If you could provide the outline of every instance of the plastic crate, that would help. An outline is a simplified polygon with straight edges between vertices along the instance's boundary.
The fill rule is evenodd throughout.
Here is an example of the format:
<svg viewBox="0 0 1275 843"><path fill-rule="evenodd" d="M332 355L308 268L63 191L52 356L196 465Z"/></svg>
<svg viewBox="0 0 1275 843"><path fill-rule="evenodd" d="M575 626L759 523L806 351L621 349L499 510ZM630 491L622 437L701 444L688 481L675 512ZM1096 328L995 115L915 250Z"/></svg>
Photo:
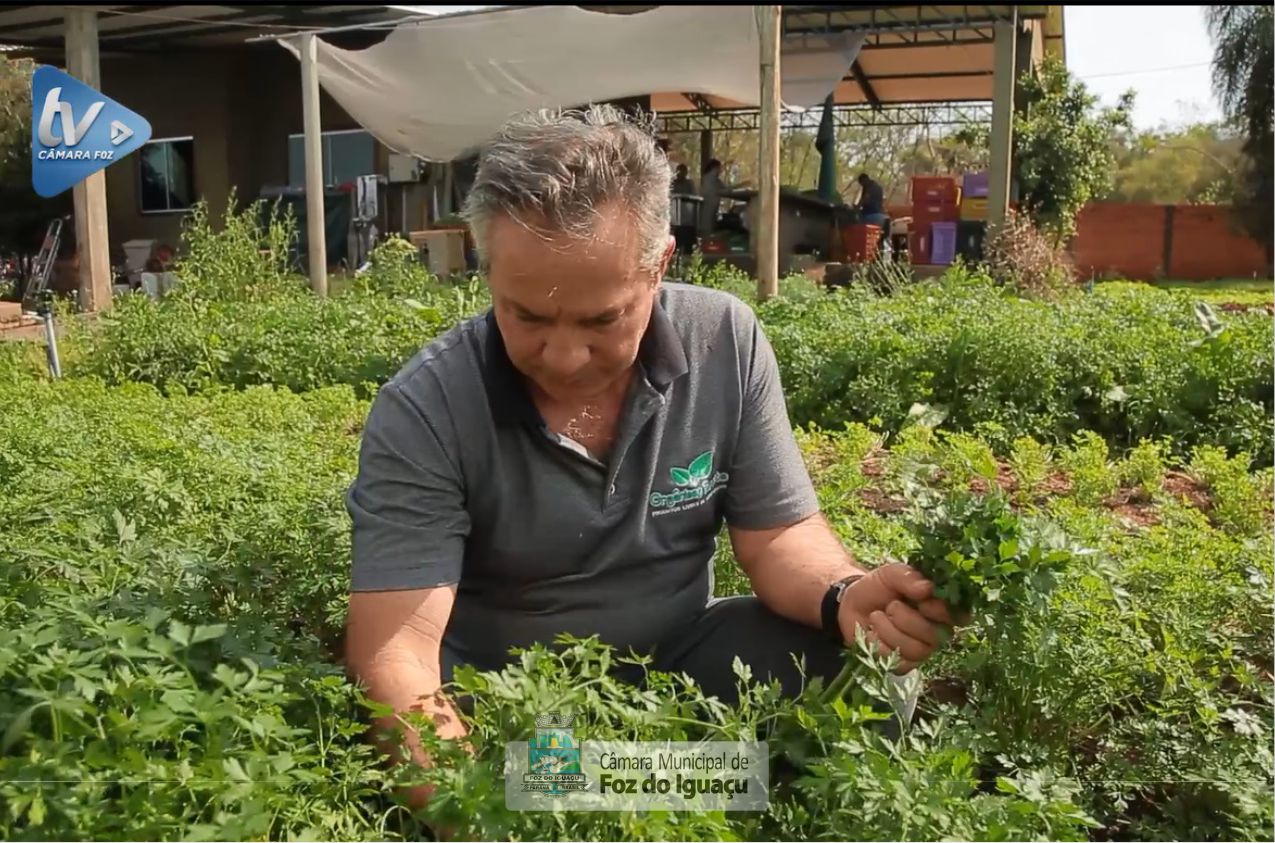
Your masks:
<svg viewBox="0 0 1275 843"><path fill-rule="evenodd" d="M930 262L936 265L948 265L952 263L957 251L957 222L937 222L931 225Z"/></svg>
<svg viewBox="0 0 1275 843"><path fill-rule="evenodd" d="M914 222L908 236L910 263L920 265L929 264L930 240L931 235L929 223L922 226L918 225Z"/></svg>
<svg viewBox="0 0 1275 843"><path fill-rule="evenodd" d="M958 205L954 202L925 201L914 203L912 217L914 224L927 226L936 222L956 222L959 218L959 212Z"/></svg>
<svg viewBox="0 0 1275 843"><path fill-rule="evenodd" d="M957 181L954 177L922 176L917 176L912 178L911 197L914 205L934 202L956 204L959 200L959 191Z"/></svg>
<svg viewBox="0 0 1275 843"><path fill-rule="evenodd" d="M963 198L960 207L959 219L963 221L985 221L988 216L988 198L970 197Z"/></svg>
<svg viewBox="0 0 1275 843"><path fill-rule="evenodd" d="M863 224L853 224L842 227L841 236L844 260L848 262L870 262L876 258L881 234L881 228L875 225Z"/></svg>
<svg viewBox="0 0 1275 843"><path fill-rule="evenodd" d="M985 198L990 194L990 173L986 171L972 172L964 174L961 186L962 197Z"/></svg>

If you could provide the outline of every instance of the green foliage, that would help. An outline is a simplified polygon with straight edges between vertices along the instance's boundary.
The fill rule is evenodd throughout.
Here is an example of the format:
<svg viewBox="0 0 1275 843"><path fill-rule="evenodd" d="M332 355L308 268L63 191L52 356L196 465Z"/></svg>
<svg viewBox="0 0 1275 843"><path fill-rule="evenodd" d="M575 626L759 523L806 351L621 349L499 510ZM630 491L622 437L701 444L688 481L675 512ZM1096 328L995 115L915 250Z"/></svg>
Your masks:
<svg viewBox="0 0 1275 843"><path fill-rule="evenodd" d="M1008 441L1021 435L1061 444L1080 429L1090 429L1121 450L1144 438L1170 437L1179 456L1201 442L1252 453L1260 464L1271 464L1273 382L1268 360L1273 327L1269 315L1241 313L1216 316L1223 330L1205 334L1187 295L1162 294L1142 286L1100 285L1092 295L1067 297L1055 302L1027 301L1011 296L979 276L953 271L940 282L914 285L887 299L843 294L802 301L774 300L756 308L778 356L792 421L830 428L877 418L889 434L901 430L914 403L943 408L946 429L974 431L987 424L999 425Z"/></svg>
<svg viewBox="0 0 1275 843"><path fill-rule="evenodd" d="M392 235L374 247L369 256L370 270L355 278L353 289L361 293L394 296L409 296L416 295L429 288L434 279L419 259L417 251L409 242L396 235Z"/></svg>
<svg viewBox="0 0 1275 843"><path fill-rule="evenodd" d="M935 595L961 611L971 613L975 624L985 624L990 632L1002 631L1008 612L1022 611L1047 599L1063 571L1082 550L1070 545L1061 530L1047 521L1031 516L1018 516L1012 512L1006 497L998 492L982 496L959 491L948 497L917 506L908 519L919 546L907 560L935 584Z"/></svg>
<svg viewBox="0 0 1275 843"><path fill-rule="evenodd" d="M1036 223L1062 241L1075 232L1075 218L1087 202L1108 192L1115 164L1110 141L1117 130L1129 127L1133 97L1126 93L1115 108L1097 109L1098 99L1075 79L1058 58L1049 57L1032 73L1024 74L1020 82L1025 109L1015 114L1013 153L1022 207Z"/></svg>
<svg viewBox="0 0 1275 843"><path fill-rule="evenodd" d="M1017 484L1016 501L1021 504L1031 502L1040 491L1043 484L1049 476L1052 459L1052 448L1028 437L1019 437L1014 441L1008 462Z"/></svg>
<svg viewBox="0 0 1275 843"><path fill-rule="evenodd" d="M29 59L12 59L5 55L0 55L0 183L10 182L26 175L30 159L31 113L31 78L34 71L34 62Z"/></svg>
<svg viewBox="0 0 1275 843"><path fill-rule="evenodd" d="M997 476L997 464L991 447L983 440L972 434L959 431L941 431L942 445L937 463L946 475L948 484L954 488L965 489L977 478L993 482Z"/></svg>
<svg viewBox="0 0 1275 843"><path fill-rule="evenodd" d="M1112 179L1112 189L1101 199L1116 202L1174 204L1230 203L1239 185L1237 179L1242 163L1242 141L1227 123L1208 122L1192 124L1178 129L1145 130L1121 139L1115 149L1117 168Z"/></svg>
<svg viewBox="0 0 1275 843"><path fill-rule="evenodd" d="M1275 127L1271 124L1275 106L1275 60L1272 55L1275 30L1271 6L1220 5L1206 7L1206 21L1214 44L1213 71L1214 88L1228 117L1243 127L1245 164L1237 182L1236 208L1239 221L1245 230L1267 246L1269 258L1274 236L1269 224L1275 205Z"/></svg>
<svg viewBox="0 0 1275 843"><path fill-rule="evenodd" d="M1272 503L1271 473L1269 469L1258 475L1249 475L1250 456L1244 453L1231 458L1221 449L1211 446L1201 446L1194 450L1188 469L1189 473L1210 491L1213 505L1212 518L1216 523L1245 535L1260 533L1269 521Z"/></svg>
<svg viewBox="0 0 1275 843"><path fill-rule="evenodd" d="M1162 487L1165 470L1165 461L1172 444L1166 440L1155 441L1145 439L1132 449L1121 463L1117 471L1120 482L1125 485L1135 486L1149 496L1159 493Z"/></svg>
<svg viewBox="0 0 1275 843"><path fill-rule="evenodd" d="M604 670L619 659L592 641L534 647L501 673L457 672L456 688L477 696L474 755L425 731L440 763L429 772L386 768L365 740L371 709L338 667L348 579L349 523L343 506L368 405L343 386L298 393L263 387L194 395L76 378L53 382L18 373L0 380L0 424L8 433L0 457L0 596L0 831L6 839L423 839L426 819L472 839L1263 839L1271 821L1271 555L1269 472L1249 475L1246 460L1202 448L1193 464L1216 502L1209 515L1164 501L1162 524L1132 536L1104 511L1075 497L1047 500L1039 513L1016 514L1002 497L949 493L916 472L913 488L934 503L911 511L881 513L885 431L862 425L798 434L828 518L861 558L873 563L883 552L930 566L979 617L925 669L929 688L914 725L895 738L881 731L885 664L856 649L836 694L816 682L802 699L790 702L743 674L745 704L727 710L679 677L649 673L643 689L621 685ZM763 814L630 815L508 811L503 805L503 742L529 736L535 716L558 704L579 713L585 739L763 738L771 744L776 792ZM988 447L969 435L947 436L923 410L891 445L913 461L986 467ZM425 779L443 787L424 815L412 818L392 791L398 783ZM1034 455L1033 477L1052 473L1044 449L1019 442L1014 452ZM748 587L718 579L718 594Z"/></svg>
<svg viewBox="0 0 1275 843"><path fill-rule="evenodd" d="M32 189L32 127L31 78L37 63L27 58L12 58L10 54L0 52L0 256L12 253L34 256L40 247L47 226L53 218L72 213L72 199L70 191L52 198L39 197Z"/></svg>
<svg viewBox="0 0 1275 843"><path fill-rule="evenodd" d="M1190 296L1131 285L1103 284L1091 296L1068 295L1056 301L1023 301L981 274L957 266L938 281L894 286L890 295L876 295L861 284L829 294L803 275L782 279L781 298L754 306L777 353L792 421L835 429L874 420L891 436L902 428L913 405L926 404L942 411L945 429L979 434L1002 453L1020 435L1058 444L1082 428L1097 432L1116 449L1130 448L1143 438L1169 437L1178 457L1200 443L1250 452L1262 464L1271 464L1273 381L1267 359L1273 323L1264 313L1200 314ZM71 375L96 375L112 383L138 381L195 391L273 384L299 390L344 383L368 397L428 341L457 322L490 306L487 291L477 277L460 284L438 283L415 261L407 244L393 238L376 249L371 266L344 295L319 300L284 271L283 246L291 236L287 218L263 228L258 211L232 214L219 232L198 212L188 228L183 284L161 303L129 296L94 327L70 331L64 367ZM725 263L707 264L698 258L689 266L688 281L754 301L754 282ZM263 282L247 285L234 280L237 272Z"/></svg>
<svg viewBox="0 0 1275 843"><path fill-rule="evenodd" d="M1085 430L1074 435L1071 447L1063 453L1060 463L1069 476L1073 485L1073 494L1080 503L1090 506L1099 505L1116 491L1118 479L1111 462L1107 443L1097 433Z"/></svg>
<svg viewBox="0 0 1275 843"><path fill-rule="evenodd" d="M1024 108L1015 111L1013 133L1013 164L1019 188L1020 207L1037 227L1061 244L1075 233L1075 219L1086 203L1108 194L1117 164L1114 151L1121 132L1131 129L1132 91L1125 93L1114 108L1099 107L1099 100L1055 57L1047 57L1038 67L1023 74L1018 81ZM987 127L963 129L957 134L965 142L978 147L988 145Z"/></svg>
<svg viewBox="0 0 1275 843"><path fill-rule="evenodd" d="M259 198L241 211L236 210L236 198L232 190L221 220L214 224L205 199L197 202L183 220L182 241L174 272L181 281L174 294L191 306L220 302L259 301L307 292L308 288L303 278L290 272L290 252L296 240L296 222L288 208L284 213Z"/></svg>

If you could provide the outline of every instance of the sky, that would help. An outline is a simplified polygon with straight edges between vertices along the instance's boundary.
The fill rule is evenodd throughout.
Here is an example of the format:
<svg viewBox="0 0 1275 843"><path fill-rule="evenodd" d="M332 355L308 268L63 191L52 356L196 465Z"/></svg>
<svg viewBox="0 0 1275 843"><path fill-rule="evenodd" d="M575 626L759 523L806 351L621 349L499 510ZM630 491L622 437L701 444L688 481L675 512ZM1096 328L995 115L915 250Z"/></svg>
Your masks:
<svg viewBox="0 0 1275 843"><path fill-rule="evenodd" d="M1155 128L1163 124L1176 125L1197 120L1220 119L1221 113L1211 88L1212 45L1204 22L1204 6L1074 6L1064 6L1067 59L1068 68L1108 105L1114 105L1119 95L1130 87L1136 90L1134 121L1139 128Z"/></svg>
<svg viewBox="0 0 1275 843"><path fill-rule="evenodd" d="M1132 87L1136 91L1134 121L1138 128L1149 129L1220 118L1220 110L1211 89L1209 64L1213 51L1204 22L1204 6L1064 6L1068 66L1105 104L1114 105L1122 92ZM444 13L485 7L481 6L397 6L418 11Z"/></svg>

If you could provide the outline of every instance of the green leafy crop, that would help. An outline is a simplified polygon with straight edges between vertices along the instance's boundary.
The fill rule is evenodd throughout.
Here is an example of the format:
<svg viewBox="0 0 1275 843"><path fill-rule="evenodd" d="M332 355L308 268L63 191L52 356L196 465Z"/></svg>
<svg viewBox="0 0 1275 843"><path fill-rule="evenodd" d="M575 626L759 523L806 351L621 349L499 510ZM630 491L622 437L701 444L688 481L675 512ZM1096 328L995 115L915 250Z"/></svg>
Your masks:
<svg viewBox="0 0 1275 843"><path fill-rule="evenodd" d="M1003 494L980 495L958 492L929 505L919 505L908 520L919 545L908 561L934 582L936 595L960 611L978 617L997 612L1011 612L1025 606L1037 604L1055 588L1061 575L1084 551L1071 545L1059 527L1043 517L1016 514Z"/></svg>

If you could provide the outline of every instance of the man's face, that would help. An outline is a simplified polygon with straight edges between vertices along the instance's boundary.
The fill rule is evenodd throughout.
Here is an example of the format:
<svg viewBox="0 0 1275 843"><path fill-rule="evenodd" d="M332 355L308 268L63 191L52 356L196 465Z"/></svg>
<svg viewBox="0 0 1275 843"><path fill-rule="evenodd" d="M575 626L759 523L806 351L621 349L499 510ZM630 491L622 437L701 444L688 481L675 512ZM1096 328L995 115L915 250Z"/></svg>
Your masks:
<svg viewBox="0 0 1275 843"><path fill-rule="evenodd" d="M497 323L513 365L551 399L566 403L592 400L617 383L634 363L652 311L662 272L643 271L639 266L640 239L628 215L620 209L602 207L595 238L587 241L541 235L502 215L492 220L487 234L488 276Z"/></svg>

